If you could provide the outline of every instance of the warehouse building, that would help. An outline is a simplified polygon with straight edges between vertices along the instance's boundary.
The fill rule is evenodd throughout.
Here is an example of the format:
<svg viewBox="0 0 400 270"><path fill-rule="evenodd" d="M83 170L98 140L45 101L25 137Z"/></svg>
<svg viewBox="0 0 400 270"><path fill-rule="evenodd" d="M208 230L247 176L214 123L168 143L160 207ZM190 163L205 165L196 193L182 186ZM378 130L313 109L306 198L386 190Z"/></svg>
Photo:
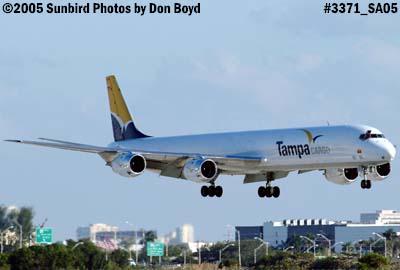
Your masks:
<svg viewBox="0 0 400 270"><path fill-rule="evenodd" d="M280 247L289 239L295 235L302 236L321 234L330 240L332 246L335 245L335 252L339 252L343 249L341 244L334 245L337 243L352 243L361 240L366 240L377 237L374 233L382 234L386 231L390 229L396 232L400 233L400 213L393 210L380 210L373 213L362 213L360 216L360 222L344 221L328 221L324 219L289 219L281 221L266 221L260 230L260 226L237 226L236 229L241 233L241 239L252 239L257 236L262 235L263 240L268 242L273 247ZM321 237L318 239L322 242L325 240Z"/></svg>

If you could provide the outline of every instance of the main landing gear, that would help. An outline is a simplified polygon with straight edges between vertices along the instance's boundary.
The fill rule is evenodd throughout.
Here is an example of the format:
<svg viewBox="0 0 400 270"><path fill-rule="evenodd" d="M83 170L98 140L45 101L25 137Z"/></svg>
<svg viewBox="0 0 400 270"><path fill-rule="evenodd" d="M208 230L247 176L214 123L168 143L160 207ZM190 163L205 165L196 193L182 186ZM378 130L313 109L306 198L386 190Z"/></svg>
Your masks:
<svg viewBox="0 0 400 270"><path fill-rule="evenodd" d="M280 188L276 186L272 187L268 182L265 188L264 186L259 187L258 192L258 196L261 198L265 197L269 198L271 197L278 198L280 195Z"/></svg>
<svg viewBox="0 0 400 270"><path fill-rule="evenodd" d="M215 186L215 184L210 185L212 186L202 186L201 191L201 195L204 197L212 197L216 196L217 197L221 197L223 194L223 190L222 186Z"/></svg>

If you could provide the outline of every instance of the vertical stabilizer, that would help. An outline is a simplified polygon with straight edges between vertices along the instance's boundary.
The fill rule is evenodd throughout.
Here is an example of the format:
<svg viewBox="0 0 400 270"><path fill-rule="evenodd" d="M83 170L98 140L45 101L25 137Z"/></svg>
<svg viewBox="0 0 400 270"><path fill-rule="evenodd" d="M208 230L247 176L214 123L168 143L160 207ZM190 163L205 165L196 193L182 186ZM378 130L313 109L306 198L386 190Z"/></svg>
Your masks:
<svg viewBox="0 0 400 270"><path fill-rule="evenodd" d="M114 75L106 77L107 87L110 107L112 124L114 137L114 141L119 141L131 139L137 139L142 138L149 137L141 132L136 128L128 109L124 100L120 89Z"/></svg>

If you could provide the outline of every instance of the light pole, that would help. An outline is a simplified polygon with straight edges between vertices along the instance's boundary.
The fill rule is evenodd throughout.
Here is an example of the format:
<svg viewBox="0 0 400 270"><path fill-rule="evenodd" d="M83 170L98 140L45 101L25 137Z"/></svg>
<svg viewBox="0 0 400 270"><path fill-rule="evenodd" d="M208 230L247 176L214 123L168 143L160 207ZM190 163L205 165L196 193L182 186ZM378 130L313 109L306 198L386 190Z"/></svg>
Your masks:
<svg viewBox="0 0 400 270"><path fill-rule="evenodd" d="M380 241L382 240L379 238L372 243L370 245L369 249L370 253L372 253L372 249L374 245Z"/></svg>
<svg viewBox="0 0 400 270"><path fill-rule="evenodd" d="M22 240L23 242L22 236L23 238L22 225L16 220L14 219L11 221L19 227L20 235L20 247L19 247L21 250L22 246Z"/></svg>
<svg viewBox="0 0 400 270"><path fill-rule="evenodd" d="M314 259L316 256L316 244L315 240L313 240L305 236L300 236L300 238L305 239L312 243L313 247L313 249Z"/></svg>
<svg viewBox="0 0 400 270"><path fill-rule="evenodd" d="M266 249L266 256L268 256L269 242L265 241L259 237L255 237L253 238L260 241L265 245Z"/></svg>
<svg viewBox="0 0 400 270"><path fill-rule="evenodd" d="M260 244L257 248L254 249L254 263L255 265L257 261L256 256L257 258L257 250L261 248L263 245L264 247L264 243Z"/></svg>
<svg viewBox="0 0 400 270"><path fill-rule="evenodd" d="M286 251L285 252L291 249L294 249L294 246L290 246L286 248L282 251Z"/></svg>
<svg viewBox="0 0 400 270"><path fill-rule="evenodd" d="M185 250L187 249L183 250L184 264L184 268L186 265L186 256L187 250Z"/></svg>
<svg viewBox="0 0 400 270"><path fill-rule="evenodd" d="M229 244L225 246L225 247L220 250L219 251L219 263L223 262L222 261L222 252L228 248L232 246L234 246L234 244Z"/></svg>
<svg viewBox="0 0 400 270"><path fill-rule="evenodd" d="M320 233L316 235L320 237L321 237L327 241L328 242L329 250L328 255L330 258L331 254L331 241L328 237L321 233Z"/></svg>
<svg viewBox="0 0 400 270"><path fill-rule="evenodd" d="M4 233L10 229L14 228L12 227L14 226L9 226L9 227L2 231L0 231L1 239L1 253L3 253L3 241Z"/></svg>
<svg viewBox="0 0 400 270"><path fill-rule="evenodd" d="M135 262L137 266L138 263L138 259L137 244L137 231L134 226L134 225L129 222L130 221L125 221L125 223L132 227L133 231L134 229L135 240L134 238L135 248L134 246L135 254Z"/></svg>
<svg viewBox="0 0 400 270"><path fill-rule="evenodd" d="M309 246L311 247L307 248L306 252L307 254L310 250L311 249L315 246ZM320 245L316 244L315 247L318 247Z"/></svg>
<svg viewBox="0 0 400 270"><path fill-rule="evenodd" d="M360 254L361 257L361 250L362 246L361 242L364 240L360 239L358 240L356 240L352 242L353 247L354 245L354 250L357 250L355 249L355 245L357 242L360 246L360 252L359 250Z"/></svg>
<svg viewBox="0 0 400 270"><path fill-rule="evenodd" d="M384 252L385 255L383 256L387 257L387 243L386 238L381 235L381 234L374 232L371 234L375 235L381 239L379 240L384 240L384 251L385 253Z"/></svg>
<svg viewBox="0 0 400 270"><path fill-rule="evenodd" d="M201 265L201 254L200 241L198 241L198 264Z"/></svg>
<svg viewBox="0 0 400 270"><path fill-rule="evenodd" d="M74 250L80 245L84 244L84 242L80 242L76 243L72 248L72 252Z"/></svg>
<svg viewBox="0 0 400 270"><path fill-rule="evenodd" d="M240 269L242 265L241 262L241 250L240 239L241 241L240 236L240 231L236 229L236 228L231 225L226 225L234 229L238 236L238 259L239 267Z"/></svg>
<svg viewBox="0 0 400 270"><path fill-rule="evenodd" d="M341 241L336 243L330 248L333 249L338 245L340 244L341 245L345 244L343 243L345 242Z"/></svg>

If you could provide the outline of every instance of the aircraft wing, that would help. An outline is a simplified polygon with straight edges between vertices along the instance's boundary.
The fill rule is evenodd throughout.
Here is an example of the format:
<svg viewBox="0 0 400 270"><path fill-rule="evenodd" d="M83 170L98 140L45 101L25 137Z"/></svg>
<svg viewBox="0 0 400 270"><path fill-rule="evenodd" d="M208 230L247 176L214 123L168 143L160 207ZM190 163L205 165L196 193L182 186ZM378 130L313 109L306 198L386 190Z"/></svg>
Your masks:
<svg viewBox="0 0 400 270"><path fill-rule="evenodd" d="M11 142L25 144L68 150L75 151L93 153L99 154L108 164L120 153L131 152L143 155L148 163L148 168L160 170L162 176L177 177L181 174L181 171L186 160L190 158L209 158L215 161L220 169L224 171L229 171L229 168L242 167L256 167L268 160L264 157L260 157L236 155L219 156L197 153L180 153L156 151L147 151L117 147L101 147L58 140L43 138L38 138L42 141L16 140L6 140L7 142Z"/></svg>

